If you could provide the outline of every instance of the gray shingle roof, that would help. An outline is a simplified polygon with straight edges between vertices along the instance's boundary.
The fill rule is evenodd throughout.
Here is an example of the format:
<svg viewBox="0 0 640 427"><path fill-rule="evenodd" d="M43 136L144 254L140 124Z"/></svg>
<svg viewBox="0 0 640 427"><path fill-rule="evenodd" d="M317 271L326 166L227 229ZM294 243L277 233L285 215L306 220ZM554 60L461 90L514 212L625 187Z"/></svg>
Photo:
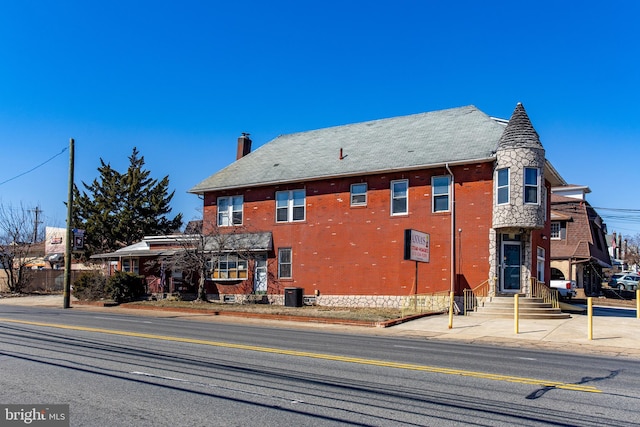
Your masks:
<svg viewBox="0 0 640 427"><path fill-rule="evenodd" d="M500 149L518 148L522 148L526 147L531 148L542 148L538 134L535 130L522 104L518 103L508 123L500 140L499 145Z"/></svg>
<svg viewBox="0 0 640 427"><path fill-rule="evenodd" d="M340 176L349 176L419 168L492 159L504 130L504 125L493 119L472 105L458 108L371 121L279 136L201 182L188 191L192 193L319 179ZM341 149L344 156L340 160Z"/></svg>

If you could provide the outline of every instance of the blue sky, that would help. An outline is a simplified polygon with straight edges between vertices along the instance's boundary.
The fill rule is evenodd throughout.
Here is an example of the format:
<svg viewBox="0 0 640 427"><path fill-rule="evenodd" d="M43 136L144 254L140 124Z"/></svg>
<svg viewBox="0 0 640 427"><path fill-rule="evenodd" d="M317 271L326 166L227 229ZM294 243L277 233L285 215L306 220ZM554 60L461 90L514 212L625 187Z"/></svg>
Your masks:
<svg viewBox="0 0 640 427"><path fill-rule="evenodd" d="M161 1L109 1L3 1L0 25L0 203L13 206L41 207L46 225L64 226L69 164L69 138L75 138L75 183L97 179L100 157L122 172L135 145L155 178L169 177L174 196L173 213L183 212L186 221L200 216L200 200L186 190L235 160L236 141L241 132L250 132L255 148L282 134L473 104L491 116L509 118L518 101L523 103L547 150L547 157L568 183L588 185L592 191L587 200L600 211L611 231L631 235L640 234L640 199L638 192L640 149L639 3L634 1L583 2L373 1Z"/></svg>

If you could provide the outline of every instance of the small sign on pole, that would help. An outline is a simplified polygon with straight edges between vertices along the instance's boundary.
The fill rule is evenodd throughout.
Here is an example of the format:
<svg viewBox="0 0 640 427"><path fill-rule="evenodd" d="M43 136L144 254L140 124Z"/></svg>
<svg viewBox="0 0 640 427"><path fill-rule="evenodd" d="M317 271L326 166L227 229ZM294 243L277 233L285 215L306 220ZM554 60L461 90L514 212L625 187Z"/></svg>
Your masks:
<svg viewBox="0 0 640 427"><path fill-rule="evenodd" d="M74 251L81 250L84 248L84 239L85 231L83 230L77 229L73 229L73 249Z"/></svg>

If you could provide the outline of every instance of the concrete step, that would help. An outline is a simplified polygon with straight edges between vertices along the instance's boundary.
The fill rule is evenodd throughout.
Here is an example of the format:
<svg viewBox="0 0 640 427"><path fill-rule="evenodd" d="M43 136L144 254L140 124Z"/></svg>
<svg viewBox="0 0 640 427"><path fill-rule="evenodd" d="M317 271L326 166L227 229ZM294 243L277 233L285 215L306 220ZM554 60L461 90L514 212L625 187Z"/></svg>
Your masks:
<svg viewBox="0 0 640 427"><path fill-rule="evenodd" d="M563 319L570 318L570 314L562 312L559 308L555 308L549 303L544 303L542 299L521 297L518 301L519 309L519 318L528 319ZM505 318L513 318L514 314L514 297L492 297L485 301L483 306L478 307L477 311L469 314L475 316Z"/></svg>
<svg viewBox="0 0 640 427"><path fill-rule="evenodd" d="M556 312L554 313L525 313L519 312L519 319L542 319L540 320L548 319L552 320L557 319L567 319L572 317L569 313ZM508 314L504 313L478 312L473 312L469 315L476 317L501 318L514 318L514 313L512 312Z"/></svg>

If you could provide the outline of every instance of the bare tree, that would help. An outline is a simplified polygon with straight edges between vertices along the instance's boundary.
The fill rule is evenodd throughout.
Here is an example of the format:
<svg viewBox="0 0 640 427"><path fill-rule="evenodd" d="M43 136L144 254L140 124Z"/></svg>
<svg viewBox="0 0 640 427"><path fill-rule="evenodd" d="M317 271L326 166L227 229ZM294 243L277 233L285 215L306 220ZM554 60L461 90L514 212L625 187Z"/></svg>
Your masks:
<svg viewBox="0 0 640 427"><path fill-rule="evenodd" d="M640 234L638 234L625 240L624 249L625 247L624 256L624 261L627 266L636 268L640 266Z"/></svg>
<svg viewBox="0 0 640 427"><path fill-rule="evenodd" d="M38 243L45 239L42 230L38 231L38 221L33 216L33 212L38 213L40 209L32 210L27 209L22 206L16 207L9 205L0 205L0 264L5 274L8 290L13 293L21 293L29 283L31 276L31 271L27 266L38 254L36 250Z"/></svg>
<svg viewBox="0 0 640 427"><path fill-rule="evenodd" d="M165 268L175 271L180 270L189 277L198 279L198 283L196 301L203 302L207 301L206 279L214 280L218 279L229 280L237 279L239 283L250 278L249 263L253 249L264 247L265 233L250 233L243 227L238 226L230 227L219 227L215 224L205 224L188 229L185 234L174 236L177 249L171 256L165 256L159 261L163 263Z"/></svg>

